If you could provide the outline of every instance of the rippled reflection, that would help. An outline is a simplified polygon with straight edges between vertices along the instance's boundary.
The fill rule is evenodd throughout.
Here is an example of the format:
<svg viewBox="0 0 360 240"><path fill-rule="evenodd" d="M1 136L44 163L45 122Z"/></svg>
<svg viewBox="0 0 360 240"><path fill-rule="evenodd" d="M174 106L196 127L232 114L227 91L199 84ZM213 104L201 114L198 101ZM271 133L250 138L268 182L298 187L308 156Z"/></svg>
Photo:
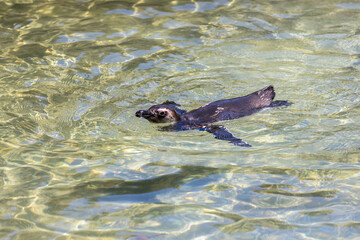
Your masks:
<svg viewBox="0 0 360 240"><path fill-rule="evenodd" d="M33 239L97 238L128 239L177 239L282 238L351 239L359 236L359 137L360 133L359 120L359 3L338 0L324 2L296 1L174 1L164 2L151 0L137 1L35 1L20 0L0 2L0 187L0 238ZM135 111L166 100L176 101L189 111L213 100L241 96L270 84L274 85L279 99L287 99L294 103L291 107L260 112L252 116L223 123L234 134L256 146L251 148L237 148L198 131L176 132L160 132L157 126L135 118Z"/></svg>

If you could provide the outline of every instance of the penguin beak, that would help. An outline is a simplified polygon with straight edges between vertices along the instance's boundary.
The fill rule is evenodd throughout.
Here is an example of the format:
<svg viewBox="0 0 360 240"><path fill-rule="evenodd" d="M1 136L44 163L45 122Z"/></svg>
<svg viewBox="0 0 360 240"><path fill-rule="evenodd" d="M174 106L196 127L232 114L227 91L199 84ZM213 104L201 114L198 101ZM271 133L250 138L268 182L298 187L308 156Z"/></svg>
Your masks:
<svg viewBox="0 0 360 240"><path fill-rule="evenodd" d="M141 117L145 118L146 119L150 118L150 117L154 116L150 111L146 110L140 110L136 112L135 115L135 116L140 118Z"/></svg>

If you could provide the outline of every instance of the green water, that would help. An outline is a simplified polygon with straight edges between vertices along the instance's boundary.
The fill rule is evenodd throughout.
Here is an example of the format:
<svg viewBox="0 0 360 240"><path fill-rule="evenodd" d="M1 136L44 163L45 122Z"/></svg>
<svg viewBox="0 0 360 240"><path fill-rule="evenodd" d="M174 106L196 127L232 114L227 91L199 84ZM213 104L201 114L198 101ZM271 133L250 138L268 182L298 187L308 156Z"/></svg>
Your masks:
<svg viewBox="0 0 360 240"><path fill-rule="evenodd" d="M360 191L359 184L360 174L360 2L347 0L311 1L185 1L104 1L59 1L0 1L0 238L5 239L229 239L360 239ZM287 108L269 109L248 117L221 123L233 134L251 144L252 148L236 147L205 132L196 131L170 132L157 131L159 127L133 115L136 111L167 100L173 100L189 110L215 100L245 95L271 84L275 86L278 100L288 100L295 103Z"/></svg>

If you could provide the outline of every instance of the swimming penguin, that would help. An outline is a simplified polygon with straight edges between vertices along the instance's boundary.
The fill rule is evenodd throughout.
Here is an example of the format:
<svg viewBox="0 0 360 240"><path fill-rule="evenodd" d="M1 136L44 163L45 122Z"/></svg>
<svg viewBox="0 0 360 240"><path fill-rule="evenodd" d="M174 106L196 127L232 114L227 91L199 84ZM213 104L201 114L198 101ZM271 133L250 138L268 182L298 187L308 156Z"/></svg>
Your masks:
<svg viewBox="0 0 360 240"><path fill-rule="evenodd" d="M151 122L158 123L174 123L174 124L161 129L165 131L180 131L196 129L212 133L216 139L228 141L236 146L251 147L251 145L240 139L233 136L224 126L210 124L215 122L234 119L250 115L259 111L262 109L271 107L288 106L292 104L287 101L273 101L275 95L274 86L269 86L245 96L236 98L221 100L209 103L199 108L187 112L179 107L182 106L172 101L166 101L161 104L152 106L147 110L140 110L136 112L135 116L144 118Z"/></svg>

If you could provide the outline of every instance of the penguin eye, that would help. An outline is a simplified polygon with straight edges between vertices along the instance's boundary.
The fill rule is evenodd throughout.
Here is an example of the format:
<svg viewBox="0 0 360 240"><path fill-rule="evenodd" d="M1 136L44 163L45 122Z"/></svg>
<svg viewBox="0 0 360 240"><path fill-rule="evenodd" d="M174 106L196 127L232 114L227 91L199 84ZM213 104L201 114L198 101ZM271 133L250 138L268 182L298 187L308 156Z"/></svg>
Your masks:
<svg viewBox="0 0 360 240"><path fill-rule="evenodd" d="M166 111L158 111L158 115L162 117L164 117L166 115Z"/></svg>

